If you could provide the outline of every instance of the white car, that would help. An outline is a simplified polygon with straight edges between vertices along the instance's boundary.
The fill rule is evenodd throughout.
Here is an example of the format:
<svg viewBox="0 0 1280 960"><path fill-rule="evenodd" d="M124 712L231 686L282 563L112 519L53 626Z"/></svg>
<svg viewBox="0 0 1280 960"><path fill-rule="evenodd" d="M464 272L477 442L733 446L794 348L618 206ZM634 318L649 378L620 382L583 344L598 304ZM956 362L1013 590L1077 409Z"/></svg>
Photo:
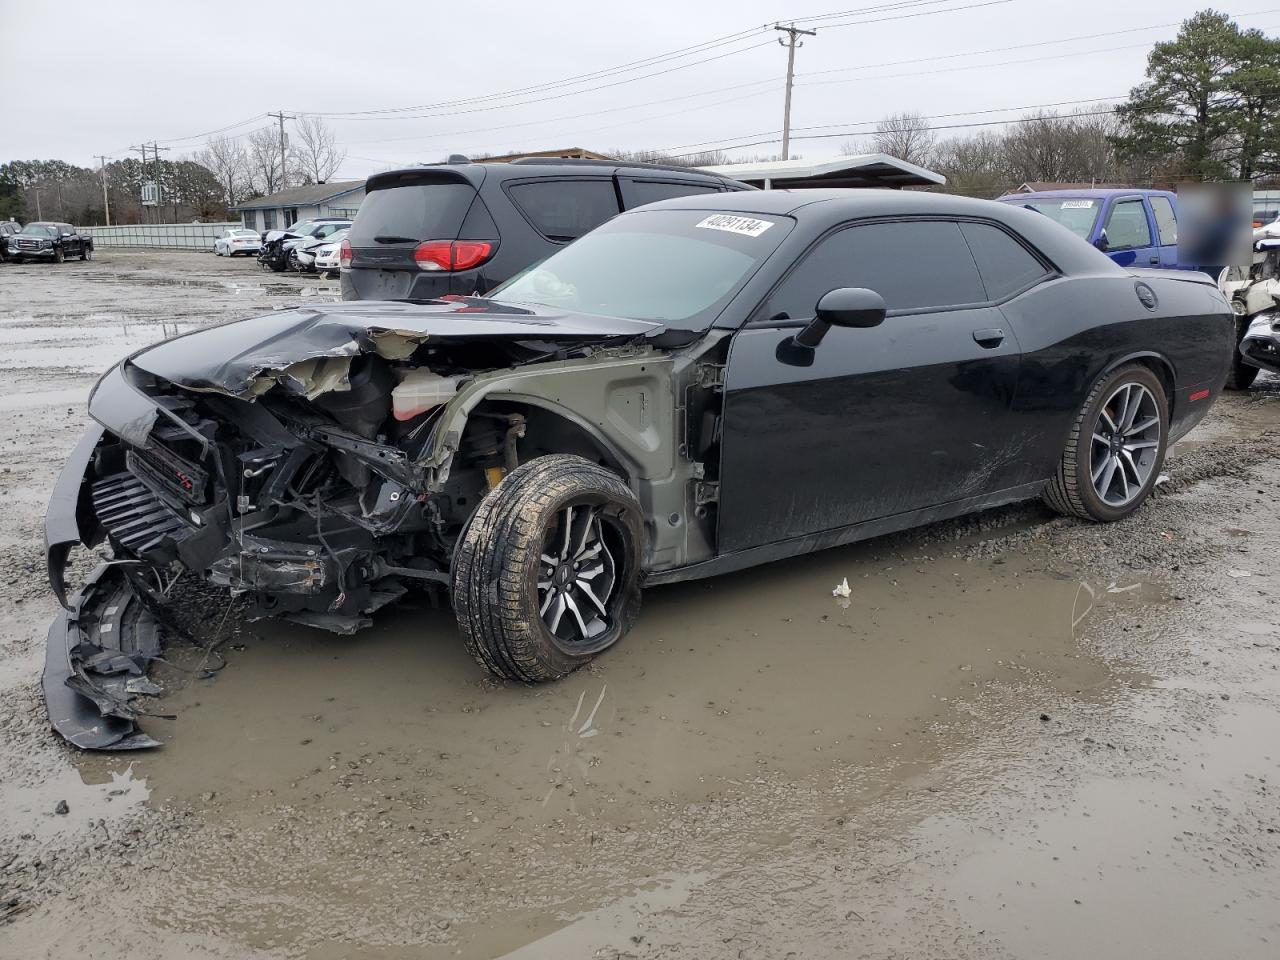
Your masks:
<svg viewBox="0 0 1280 960"><path fill-rule="evenodd" d="M261 241L259 236L254 230L233 228L227 230L214 241L214 251L216 255L233 257L240 254L255 255L259 252Z"/></svg>
<svg viewBox="0 0 1280 960"><path fill-rule="evenodd" d="M314 256L313 269L331 279L336 277L340 268L340 254L342 242L346 239L348 231L344 230L330 236L325 244L313 249Z"/></svg>

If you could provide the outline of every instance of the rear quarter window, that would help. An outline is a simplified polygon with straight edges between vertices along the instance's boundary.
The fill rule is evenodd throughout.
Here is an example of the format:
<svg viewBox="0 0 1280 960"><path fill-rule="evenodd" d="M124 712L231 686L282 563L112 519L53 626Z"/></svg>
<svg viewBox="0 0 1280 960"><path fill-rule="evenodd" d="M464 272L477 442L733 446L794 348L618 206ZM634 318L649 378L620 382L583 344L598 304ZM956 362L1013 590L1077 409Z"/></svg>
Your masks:
<svg viewBox="0 0 1280 960"><path fill-rule="evenodd" d="M566 241L576 239L619 213L618 202L612 179L584 179L580 180L540 180L508 184L506 190L511 201L540 234L551 240Z"/></svg>
<svg viewBox="0 0 1280 960"><path fill-rule="evenodd" d="M366 196L348 236L352 246L365 246L377 243L376 237L394 237L416 242L435 239L455 239L476 193L471 184L460 183L419 183L371 191Z"/></svg>
<svg viewBox="0 0 1280 960"><path fill-rule="evenodd" d="M1001 301L1025 289L1050 273L1039 259L1003 230L989 224L966 222L961 224L961 229L976 263L989 300Z"/></svg>

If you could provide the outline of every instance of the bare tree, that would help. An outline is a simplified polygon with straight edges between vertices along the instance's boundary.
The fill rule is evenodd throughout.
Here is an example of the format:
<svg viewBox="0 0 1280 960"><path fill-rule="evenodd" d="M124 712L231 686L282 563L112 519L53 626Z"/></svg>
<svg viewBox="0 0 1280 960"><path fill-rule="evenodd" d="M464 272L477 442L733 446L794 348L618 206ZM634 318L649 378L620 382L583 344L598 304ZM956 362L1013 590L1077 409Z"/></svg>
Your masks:
<svg viewBox="0 0 1280 960"><path fill-rule="evenodd" d="M337 148L334 134L319 117L303 117L296 120L295 135L292 147L292 160L299 175L305 182L318 183L326 182L338 171L346 157L346 150Z"/></svg>
<svg viewBox="0 0 1280 960"><path fill-rule="evenodd" d="M913 164L926 166L931 162L936 144L936 135L925 117L916 112L905 112L887 117L878 124L871 140L874 150Z"/></svg>
<svg viewBox="0 0 1280 960"><path fill-rule="evenodd" d="M243 143L238 138L217 137L207 141L205 149L199 152L195 159L215 174L223 189L227 206L232 206L243 198L249 186L250 168L248 153Z"/></svg>
<svg viewBox="0 0 1280 960"><path fill-rule="evenodd" d="M248 134L246 150L253 188L263 194L271 194L278 190L283 181L279 139L277 131L269 127L265 127Z"/></svg>

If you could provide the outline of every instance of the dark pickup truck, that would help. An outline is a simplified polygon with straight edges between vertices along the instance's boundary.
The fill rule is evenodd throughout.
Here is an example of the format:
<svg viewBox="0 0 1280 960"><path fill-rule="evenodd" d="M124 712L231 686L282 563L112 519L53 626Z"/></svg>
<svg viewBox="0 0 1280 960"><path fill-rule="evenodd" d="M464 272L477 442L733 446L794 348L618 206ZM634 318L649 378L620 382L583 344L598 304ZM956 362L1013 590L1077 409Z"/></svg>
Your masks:
<svg viewBox="0 0 1280 960"><path fill-rule="evenodd" d="M45 259L60 263L69 258L78 256L82 260L91 260L93 255L93 241L92 236L78 232L71 224L51 222L33 222L24 226L20 232L8 237L8 254L10 259L21 262L30 259Z"/></svg>

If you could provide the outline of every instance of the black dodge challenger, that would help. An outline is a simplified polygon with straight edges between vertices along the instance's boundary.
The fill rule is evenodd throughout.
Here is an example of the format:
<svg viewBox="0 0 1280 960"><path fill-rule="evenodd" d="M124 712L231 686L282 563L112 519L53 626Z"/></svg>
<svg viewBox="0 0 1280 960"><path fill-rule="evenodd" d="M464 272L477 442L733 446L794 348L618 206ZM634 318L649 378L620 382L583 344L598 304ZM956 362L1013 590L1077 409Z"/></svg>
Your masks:
<svg viewBox="0 0 1280 960"><path fill-rule="evenodd" d="M416 585L448 590L468 650L493 674L526 682L560 677L620 640L639 613L641 586L709 576L1039 495L1062 513L1097 521L1116 521L1138 508L1154 486L1168 445L1202 419L1224 384L1233 350L1233 313L1209 277L1191 272L1127 271L1049 219L1017 206L916 192L817 191L714 194L666 201L620 215L482 298L308 306L205 329L141 350L106 373L90 396L92 427L72 455L51 499L46 526L51 585L66 609L51 628L43 686L55 728L77 746L120 749L156 743L136 727L132 695L149 690L168 588L183 570L245 597L254 616L275 616L346 633ZM107 541L110 557L73 596L63 582L69 548Z"/></svg>

